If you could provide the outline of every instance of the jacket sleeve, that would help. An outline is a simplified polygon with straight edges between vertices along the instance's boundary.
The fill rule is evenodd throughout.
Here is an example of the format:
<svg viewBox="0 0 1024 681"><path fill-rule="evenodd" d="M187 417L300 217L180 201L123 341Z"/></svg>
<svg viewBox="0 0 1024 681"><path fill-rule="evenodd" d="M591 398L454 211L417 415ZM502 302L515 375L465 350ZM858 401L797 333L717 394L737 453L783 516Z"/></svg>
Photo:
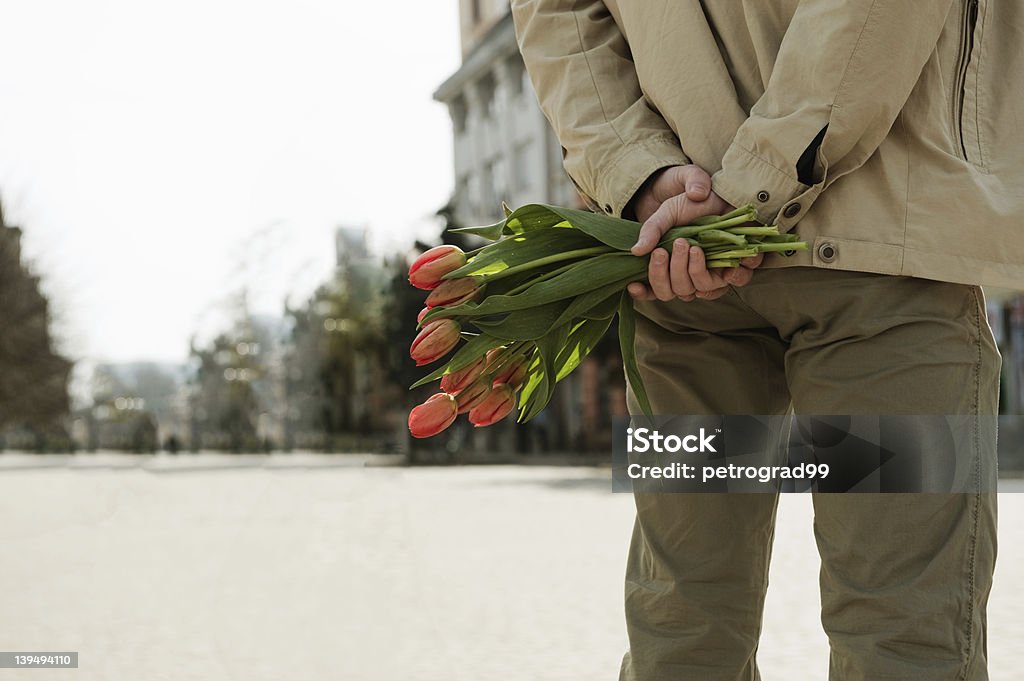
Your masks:
<svg viewBox="0 0 1024 681"><path fill-rule="evenodd" d="M618 217L640 186L653 172L663 167L690 163L668 123L646 103L624 36L601 0L513 0L511 4L519 46L541 107L553 127L562 146L565 170L591 205Z"/></svg>
<svg viewBox="0 0 1024 681"><path fill-rule="evenodd" d="M723 157L722 168L712 178L714 190L732 205L756 203L760 221L788 228L801 218L824 189L838 178L862 166L886 138L936 46L953 0L802 0L784 36L765 92L752 108Z"/></svg>

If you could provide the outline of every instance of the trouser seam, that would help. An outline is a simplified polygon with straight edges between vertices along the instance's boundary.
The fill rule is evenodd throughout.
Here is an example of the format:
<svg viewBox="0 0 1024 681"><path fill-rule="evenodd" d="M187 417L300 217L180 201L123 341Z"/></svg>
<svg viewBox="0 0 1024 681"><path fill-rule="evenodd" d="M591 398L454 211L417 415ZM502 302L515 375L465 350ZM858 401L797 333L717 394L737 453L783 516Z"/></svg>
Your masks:
<svg viewBox="0 0 1024 681"><path fill-rule="evenodd" d="M968 558L969 562L967 618L966 629L966 648L960 677L961 681L965 680L970 670L970 663L973 656L976 589L976 561L981 498L981 450L979 421L980 415L981 387L981 373L983 358L982 335L980 312L981 306L977 287L972 287L971 292L975 304L973 317L977 355L974 374L974 388L972 409L974 452L975 461L974 474L975 491L973 497Z"/></svg>

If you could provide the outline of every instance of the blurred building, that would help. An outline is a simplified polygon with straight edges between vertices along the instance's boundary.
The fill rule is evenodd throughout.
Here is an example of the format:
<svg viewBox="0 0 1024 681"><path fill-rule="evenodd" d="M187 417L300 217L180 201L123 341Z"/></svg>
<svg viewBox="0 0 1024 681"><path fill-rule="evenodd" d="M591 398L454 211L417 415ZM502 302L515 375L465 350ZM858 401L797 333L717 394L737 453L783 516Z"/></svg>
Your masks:
<svg viewBox="0 0 1024 681"><path fill-rule="evenodd" d="M91 451L100 450L116 450L142 452L154 452L179 431L179 413L177 399L185 380L185 367L181 364L149 362L98 363L93 371L91 388L92 406L76 411L73 418L72 436L77 447Z"/></svg>
<svg viewBox="0 0 1024 681"><path fill-rule="evenodd" d="M68 445L66 427L69 414L68 380L72 364L56 352L50 330L50 316L48 302L40 290L39 279L31 273L22 260L21 241L22 232L19 228L7 225L0 205L0 443L8 448L41 450Z"/></svg>
<svg viewBox="0 0 1024 681"><path fill-rule="evenodd" d="M452 222L460 226L490 224L502 219L502 201L513 207L531 202L585 208L585 204L563 169L561 147L539 106L517 45L508 0L460 0L462 66L435 91L434 98L448 107L453 127L453 156L455 185L449 208ZM553 401L542 418L484 444L485 448L550 449L602 449L610 446L610 416L625 413L624 380L615 339L605 343L560 384Z"/></svg>
<svg viewBox="0 0 1024 681"><path fill-rule="evenodd" d="M502 218L501 201L515 207L523 203L538 202L569 206L582 206L579 196L563 170L561 147L539 107L517 46L508 1L462 0L460 5L463 60L461 67L437 89L433 98L447 105L453 125L455 190L452 198L453 220L462 225L490 224Z"/></svg>
<svg viewBox="0 0 1024 681"><path fill-rule="evenodd" d="M1024 414L1024 292L995 289L986 289L988 320L992 329L1003 360L1001 378L1000 411L1005 414Z"/></svg>
<svg viewBox="0 0 1024 681"><path fill-rule="evenodd" d="M332 277L318 288L302 308L289 310L290 330L286 353L283 389L286 408L286 448L346 450L373 447L368 442L375 434L387 429L386 421L397 387L388 383L385 370L386 347L384 341L386 290L390 282L389 272L381 258L370 253L364 229L344 226L335 230L336 267Z"/></svg>

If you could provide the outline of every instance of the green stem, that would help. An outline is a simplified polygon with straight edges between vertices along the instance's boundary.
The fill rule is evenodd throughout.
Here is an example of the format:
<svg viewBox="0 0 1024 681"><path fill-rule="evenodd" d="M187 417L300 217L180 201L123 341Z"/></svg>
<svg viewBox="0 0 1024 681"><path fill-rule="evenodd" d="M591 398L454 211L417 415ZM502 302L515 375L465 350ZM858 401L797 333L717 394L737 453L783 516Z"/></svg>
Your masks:
<svg viewBox="0 0 1024 681"><path fill-rule="evenodd" d="M478 275L482 280L487 281L495 280L516 273L532 269L553 263L607 253L616 252L614 248L607 246L594 246L555 254L510 267L492 275Z"/></svg>
<svg viewBox="0 0 1024 681"><path fill-rule="evenodd" d="M691 224L701 226L715 224L742 216L748 216L748 220L752 220L756 214L756 210L752 204L747 204L722 215L714 216L706 216L693 221Z"/></svg>
<svg viewBox="0 0 1024 681"><path fill-rule="evenodd" d="M746 246L746 239L741 235L735 235L725 231L717 229L711 229L703 232L698 236L698 240L708 244L718 242L725 242L730 243L736 246Z"/></svg>
<svg viewBox="0 0 1024 681"><path fill-rule="evenodd" d="M511 296L521 292L527 288L535 284L552 278L568 270L574 266L576 262L571 262L546 273L536 276L506 292L504 295Z"/></svg>
<svg viewBox="0 0 1024 681"><path fill-rule="evenodd" d="M779 235L777 226L771 225L773 226L753 227L735 227L727 228L727 232L738 235L749 236L775 236Z"/></svg>
<svg viewBox="0 0 1024 681"><path fill-rule="evenodd" d="M728 227L738 226L750 221L752 217L748 212L738 216L706 224L695 224L673 228L667 231L664 236L661 243L678 238L692 237L708 230L723 230Z"/></svg>
<svg viewBox="0 0 1024 681"><path fill-rule="evenodd" d="M793 242L756 244L756 248L760 252L798 251L804 251L808 250L807 242L799 241Z"/></svg>
<svg viewBox="0 0 1024 681"><path fill-rule="evenodd" d="M757 255L759 251L755 248L750 248L746 249L737 249L706 255L706 260L709 261L717 259L732 259L749 257L753 257Z"/></svg>

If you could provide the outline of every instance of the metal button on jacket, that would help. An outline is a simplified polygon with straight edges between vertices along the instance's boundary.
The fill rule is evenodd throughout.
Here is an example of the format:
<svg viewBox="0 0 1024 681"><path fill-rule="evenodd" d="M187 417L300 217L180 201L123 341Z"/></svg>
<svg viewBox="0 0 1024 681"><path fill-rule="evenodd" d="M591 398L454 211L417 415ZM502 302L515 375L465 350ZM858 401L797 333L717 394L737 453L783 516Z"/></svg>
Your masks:
<svg viewBox="0 0 1024 681"><path fill-rule="evenodd" d="M763 190L758 192L757 197L758 202L767 202L770 198L770 192Z"/></svg>
<svg viewBox="0 0 1024 681"><path fill-rule="evenodd" d="M783 212L784 217L789 218L795 217L801 210L801 203L792 203L785 208Z"/></svg>
<svg viewBox="0 0 1024 681"><path fill-rule="evenodd" d="M838 254L837 246L830 242L824 242L818 248L818 256L823 262L830 263L834 261Z"/></svg>

